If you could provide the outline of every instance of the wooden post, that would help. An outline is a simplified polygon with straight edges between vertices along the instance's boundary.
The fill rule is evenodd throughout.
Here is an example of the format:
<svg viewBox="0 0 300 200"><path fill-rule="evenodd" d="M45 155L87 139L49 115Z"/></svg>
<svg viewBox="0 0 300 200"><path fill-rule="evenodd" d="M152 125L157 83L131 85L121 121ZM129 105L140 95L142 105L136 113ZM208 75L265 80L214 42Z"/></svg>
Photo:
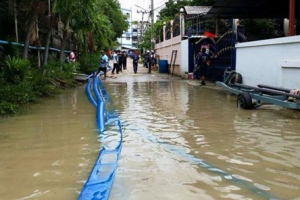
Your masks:
<svg viewBox="0 0 300 200"><path fill-rule="evenodd" d="M218 39L219 33L219 28L220 20L218 16L217 15L216 23L216 27L215 34Z"/></svg>
<svg viewBox="0 0 300 200"><path fill-rule="evenodd" d="M289 36L293 36L295 35L294 30L295 13L295 0L290 0L289 13Z"/></svg>

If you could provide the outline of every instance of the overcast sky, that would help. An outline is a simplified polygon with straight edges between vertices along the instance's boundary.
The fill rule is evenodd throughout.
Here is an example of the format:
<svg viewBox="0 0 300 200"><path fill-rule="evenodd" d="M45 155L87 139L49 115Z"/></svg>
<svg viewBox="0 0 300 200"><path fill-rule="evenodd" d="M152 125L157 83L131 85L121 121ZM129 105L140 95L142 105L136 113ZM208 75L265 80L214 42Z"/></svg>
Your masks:
<svg viewBox="0 0 300 200"><path fill-rule="evenodd" d="M138 11L144 10L141 8L143 8L148 11L150 10L151 0L119 0L120 3L122 8L132 9L132 20L136 20L141 21L142 19L142 15L140 12L138 15L137 11L140 10ZM155 18L161 8L164 8L165 2L167 2L167 0L153 0L154 2L154 9L156 9L154 14ZM145 14L144 16L144 20L147 20L149 15L150 14ZM138 5L139 7L135 6Z"/></svg>

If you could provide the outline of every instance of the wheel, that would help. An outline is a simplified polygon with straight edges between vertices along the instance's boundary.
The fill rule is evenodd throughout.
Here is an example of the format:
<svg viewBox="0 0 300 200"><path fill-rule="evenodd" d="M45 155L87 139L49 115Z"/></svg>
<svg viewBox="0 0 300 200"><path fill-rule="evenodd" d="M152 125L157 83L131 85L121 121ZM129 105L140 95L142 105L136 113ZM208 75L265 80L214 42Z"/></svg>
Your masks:
<svg viewBox="0 0 300 200"><path fill-rule="evenodd" d="M240 108L247 109L251 109L253 108L252 99L249 93L245 92L243 92L239 94L237 98L237 107Z"/></svg>
<svg viewBox="0 0 300 200"><path fill-rule="evenodd" d="M232 75L232 77L229 82L229 83L233 84L237 83L241 84L242 82L242 75L239 73L235 73L233 77Z"/></svg>

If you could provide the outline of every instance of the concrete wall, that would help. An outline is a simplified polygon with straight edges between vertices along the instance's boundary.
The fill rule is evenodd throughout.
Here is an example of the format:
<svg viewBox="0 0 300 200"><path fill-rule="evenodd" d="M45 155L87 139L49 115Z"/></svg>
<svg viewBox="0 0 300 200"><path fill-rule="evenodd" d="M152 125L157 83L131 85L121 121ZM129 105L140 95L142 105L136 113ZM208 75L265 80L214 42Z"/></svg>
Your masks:
<svg viewBox="0 0 300 200"><path fill-rule="evenodd" d="M188 46L189 44L189 40L182 40L181 43L181 60L180 75L184 77L186 71L187 73L189 69L189 50L188 52L189 48Z"/></svg>
<svg viewBox="0 0 300 200"><path fill-rule="evenodd" d="M155 45L155 49L157 54L159 57L159 59L166 60L168 60L168 64L170 64L171 60L172 52L173 50L177 50L177 54L175 64L174 74L179 75L180 75L180 71L181 55L181 36L177 36L168 40L164 40L164 41Z"/></svg>
<svg viewBox="0 0 300 200"><path fill-rule="evenodd" d="M155 48L156 53L159 57L159 59L166 60L168 60L169 68L171 63L172 52L173 50L177 50L177 53L175 62L175 66L174 71L173 69L169 69L169 72L173 73L174 72L175 75L180 75L180 71L181 71L180 67L181 61L181 41L182 35L181 35L174 37L173 36L173 30L171 26L171 38L167 40L165 40L155 45L154 50ZM166 26L164 26L163 29L163 38L166 38ZM171 20L171 24L173 24L173 20Z"/></svg>
<svg viewBox="0 0 300 200"><path fill-rule="evenodd" d="M300 36L293 36L289 37L259 41L236 44L237 54L236 67L236 71L242 74L243 78L243 84L253 86L257 86L258 84L262 84L293 89L296 88L300 88Z"/></svg>

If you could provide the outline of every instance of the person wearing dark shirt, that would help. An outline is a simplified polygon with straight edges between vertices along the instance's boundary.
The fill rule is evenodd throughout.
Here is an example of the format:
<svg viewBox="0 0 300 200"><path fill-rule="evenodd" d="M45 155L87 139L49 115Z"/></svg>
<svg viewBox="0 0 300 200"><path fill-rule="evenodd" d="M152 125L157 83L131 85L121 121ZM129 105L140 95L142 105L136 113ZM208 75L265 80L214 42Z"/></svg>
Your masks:
<svg viewBox="0 0 300 200"><path fill-rule="evenodd" d="M118 51L118 57L119 63L118 68L119 66L119 71L123 72L122 71L123 60L123 56L121 50L119 53Z"/></svg>
<svg viewBox="0 0 300 200"><path fill-rule="evenodd" d="M125 51L123 51L122 58L123 71L124 70L128 69L127 68L127 55Z"/></svg>
<svg viewBox="0 0 300 200"><path fill-rule="evenodd" d="M206 48L202 48L201 52L197 57L197 66L198 66L200 70L201 84L202 85L206 85L205 82L205 77L207 73L207 69L208 67L211 63L211 59L209 55L209 54L206 53Z"/></svg>
<svg viewBox="0 0 300 200"><path fill-rule="evenodd" d="M135 53L135 55L134 53L132 57L133 61L133 65L134 73L136 74L137 73L138 65L139 56L138 53Z"/></svg>

